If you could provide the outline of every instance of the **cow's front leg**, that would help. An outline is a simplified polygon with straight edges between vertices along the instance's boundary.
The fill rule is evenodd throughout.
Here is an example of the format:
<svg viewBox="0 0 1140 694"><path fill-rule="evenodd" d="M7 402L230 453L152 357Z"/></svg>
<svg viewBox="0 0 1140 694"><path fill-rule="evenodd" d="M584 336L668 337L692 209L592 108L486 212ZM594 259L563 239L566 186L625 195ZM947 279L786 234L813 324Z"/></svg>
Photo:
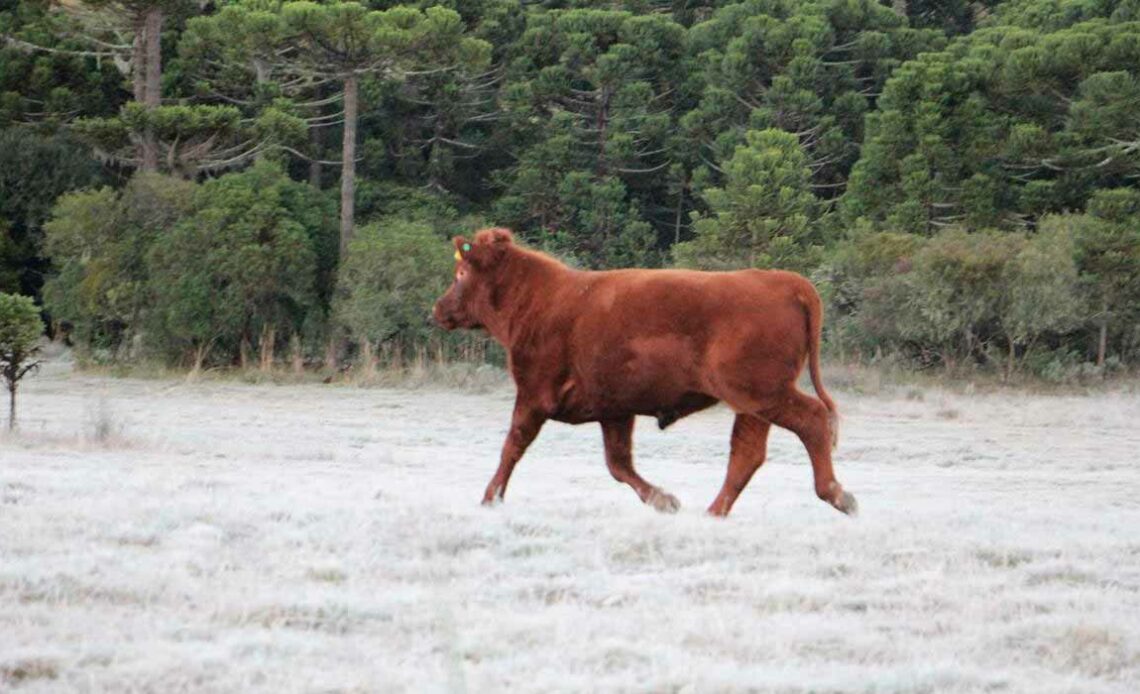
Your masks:
<svg viewBox="0 0 1140 694"><path fill-rule="evenodd" d="M636 472L632 460L632 435L635 419L631 416L626 418L601 422L607 466L614 479L632 487L643 502L662 512L671 513L676 512L681 506L676 497L649 483Z"/></svg>
<svg viewBox="0 0 1140 694"><path fill-rule="evenodd" d="M512 418L511 426L502 449L500 463L486 489L482 504L490 505L502 500L508 483L515 466L538 434L547 417L532 408L516 403Z"/></svg>

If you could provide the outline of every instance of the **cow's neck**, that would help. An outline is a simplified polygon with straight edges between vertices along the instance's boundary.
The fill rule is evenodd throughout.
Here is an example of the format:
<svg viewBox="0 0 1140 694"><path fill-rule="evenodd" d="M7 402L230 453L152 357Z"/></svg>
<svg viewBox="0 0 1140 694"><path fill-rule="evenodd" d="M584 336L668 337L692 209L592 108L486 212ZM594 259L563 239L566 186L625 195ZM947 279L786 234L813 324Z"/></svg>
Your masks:
<svg viewBox="0 0 1140 694"><path fill-rule="evenodd" d="M498 276L498 299L496 308L484 323L491 335L501 344L509 350L527 327L538 327L543 316L548 315L552 306L556 287L572 271L556 260L517 248L512 248L503 259L504 265Z"/></svg>

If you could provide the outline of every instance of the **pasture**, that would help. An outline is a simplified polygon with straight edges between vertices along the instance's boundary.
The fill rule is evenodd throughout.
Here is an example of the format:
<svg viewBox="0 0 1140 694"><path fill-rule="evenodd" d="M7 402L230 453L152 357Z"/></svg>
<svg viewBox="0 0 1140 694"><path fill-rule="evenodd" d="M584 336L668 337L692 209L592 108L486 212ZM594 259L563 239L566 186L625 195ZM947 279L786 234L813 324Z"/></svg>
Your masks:
<svg viewBox="0 0 1140 694"><path fill-rule="evenodd" d="M700 413L661 433L648 418L637 421L635 460L644 477L681 498L678 515L658 515L608 476L598 426L548 424L515 472L504 504L487 510L477 503L496 465L514 394L507 384L485 393L110 379L51 368L28 381L21 395L21 433L0 439L0 690L361 692L624 691L681 692L1140 692L1140 399L1133 393L1069 396L892 391L863 396L832 388L843 418L835 470L860 503L860 517L848 519L814 497L807 454L791 433L773 430L768 459L726 521L703 515L724 477L732 417L723 407Z"/></svg>

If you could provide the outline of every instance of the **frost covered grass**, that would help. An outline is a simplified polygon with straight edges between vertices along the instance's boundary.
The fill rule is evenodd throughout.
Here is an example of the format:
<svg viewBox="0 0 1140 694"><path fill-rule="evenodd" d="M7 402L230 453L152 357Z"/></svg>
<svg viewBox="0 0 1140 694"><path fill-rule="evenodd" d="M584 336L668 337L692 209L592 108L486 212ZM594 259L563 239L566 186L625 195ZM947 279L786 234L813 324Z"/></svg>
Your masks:
<svg viewBox="0 0 1140 694"><path fill-rule="evenodd" d="M664 433L642 420L634 443L641 473L682 499L677 516L657 515L605 472L598 427L549 424L517 469L504 505L486 510L477 503L493 470L512 404L509 389L477 394L322 386L120 380L47 371L22 390L22 432L0 440L0 691L411 691L1134 692L1140 688L1140 400L1133 395L1039 396L905 391L864 396L834 392L845 417L836 465L840 478L860 498L861 517L849 520L814 498L806 454L792 435L774 431L768 461L725 522L703 516L724 475L732 414L721 409L688 418Z"/></svg>

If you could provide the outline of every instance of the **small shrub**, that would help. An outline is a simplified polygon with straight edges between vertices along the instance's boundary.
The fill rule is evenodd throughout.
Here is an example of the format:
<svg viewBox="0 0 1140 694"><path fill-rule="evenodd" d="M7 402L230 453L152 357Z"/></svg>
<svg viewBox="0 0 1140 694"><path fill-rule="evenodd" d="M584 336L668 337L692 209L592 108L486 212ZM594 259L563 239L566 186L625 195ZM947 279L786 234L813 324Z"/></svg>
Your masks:
<svg viewBox="0 0 1140 694"><path fill-rule="evenodd" d="M113 410L105 400L100 400L95 408L88 413L86 436L88 440L102 445L106 445L123 437L124 426L117 418Z"/></svg>
<svg viewBox="0 0 1140 694"><path fill-rule="evenodd" d="M39 364L34 358L38 350L37 343L43 331L43 324L38 310L30 297L8 294L0 294L0 369L9 391L9 430L15 429L16 420L16 395L19 381L31 371L37 368Z"/></svg>

